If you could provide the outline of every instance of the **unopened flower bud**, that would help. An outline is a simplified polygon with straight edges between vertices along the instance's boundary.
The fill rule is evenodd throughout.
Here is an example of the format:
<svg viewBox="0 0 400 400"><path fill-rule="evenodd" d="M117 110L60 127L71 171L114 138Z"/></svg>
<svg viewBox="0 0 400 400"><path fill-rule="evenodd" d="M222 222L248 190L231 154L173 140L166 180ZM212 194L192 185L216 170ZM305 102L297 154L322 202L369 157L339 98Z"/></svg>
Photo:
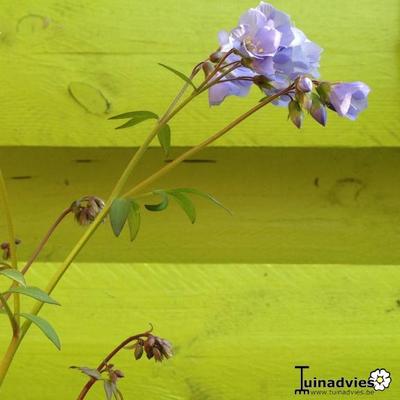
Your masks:
<svg viewBox="0 0 400 400"><path fill-rule="evenodd" d="M124 373L120 370L114 370L114 374L115 374L117 378L122 378L124 377Z"/></svg>
<svg viewBox="0 0 400 400"><path fill-rule="evenodd" d="M161 362L163 358L163 356L160 350L156 347L153 348L153 353L155 361L157 362Z"/></svg>
<svg viewBox="0 0 400 400"><path fill-rule="evenodd" d="M165 358L171 358L173 355L172 346L167 340L163 339L161 339L161 351Z"/></svg>
<svg viewBox="0 0 400 400"><path fill-rule="evenodd" d="M323 126L326 126L327 117L327 113L326 108L320 99L317 95L313 94L312 99L312 104L309 110L310 113L313 118L319 123Z"/></svg>
<svg viewBox="0 0 400 400"><path fill-rule="evenodd" d="M143 347L143 343L141 342L137 342L134 347L134 355L136 360L138 360L142 357L144 349Z"/></svg>
<svg viewBox="0 0 400 400"><path fill-rule="evenodd" d="M105 203L101 198L94 196L86 196L72 203L71 208L72 211L75 216L76 221L81 225L87 225L93 222L97 216L101 211L104 207Z"/></svg>
<svg viewBox="0 0 400 400"><path fill-rule="evenodd" d="M143 345L144 350L146 353L148 359L154 358L156 362L160 362L173 356L172 347L170 343L166 340L156 336L150 335Z"/></svg>
<svg viewBox="0 0 400 400"><path fill-rule="evenodd" d="M209 56L209 60L213 63L217 63L218 62L222 59L225 54L226 53L219 51L221 50L217 50L217 51L213 53Z"/></svg>
<svg viewBox="0 0 400 400"><path fill-rule="evenodd" d="M296 127L300 129L304 118L304 114L301 107L297 101L293 100L289 103L288 110L289 108L289 117Z"/></svg>
<svg viewBox="0 0 400 400"><path fill-rule="evenodd" d="M0 247L3 251L3 259L6 260L10 259L11 257L11 247L9 242L5 242L1 243ZM15 245L19 245L21 242L21 240L17 239L15 239Z"/></svg>
<svg viewBox="0 0 400 400"><path fill-rule="evenodd" d="M295 98L303 110L304 109L308 110L311 108L312 102L311 98L310 93L298 92L296 92Z"/></svg>
<svg viewBox="0 0 400 400"><path fill-rule="evenodd" d="M332 85L328 82L320 82L316 88L321 100L324 104L329 104L330 102L330 97L331 87Z"/></svg>
<svg viewBox="0 0 400 400"><path fill-rule="evenodd" d="M311 79L303 76L298 79L296 84L296 88L299 92L306 93L311 92L313 88L313 83Z"/></svg>

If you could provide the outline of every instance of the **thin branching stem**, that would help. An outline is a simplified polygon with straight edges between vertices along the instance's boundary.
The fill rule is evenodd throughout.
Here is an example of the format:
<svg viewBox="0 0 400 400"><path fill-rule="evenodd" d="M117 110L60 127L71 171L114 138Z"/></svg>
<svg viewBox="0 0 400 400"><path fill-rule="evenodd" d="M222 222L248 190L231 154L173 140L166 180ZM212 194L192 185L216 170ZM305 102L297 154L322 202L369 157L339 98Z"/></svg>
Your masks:
<svg viewBox="0 0 400 400"><path fill-rule="evenodd" d="M71 211L71 207L68 207L60 214L54 222L46 233L33 253L20 272L25 275L39 255L56 229L64 219ZM4 293L4 299L7 300L11 295L11 293ZM3 306L3 304L0 304L0 310Z"/></svg>
<svg viewBox="0 0 400 400"><path fill-rule="evenodd" d="M182 89L173 100L171 105L157 123L144 142L139 148L134 155L114 187L105 206L85 232L73 248L50 281L45 289L48 294L51 294L73 261L100 225L108 213L113 202L119 195L122 191L127 181L145 153L161 127L165 124L196 97L199 93L193 93L178 105L179 101L183 96L189 85L186 82ZM22 326L21 331L21 341L28 331L32 323L30 320L26 320ZM36 315L39 313L44 304L40 302L36 302L32 308L31 314ZM200 68L196 68L192 74L191 79L197 74ZM177 106L172 110L175 105Z"/></svg>
<svg viewBox="0 0 400 400"><path fill-rule="evenodd" d="M123 349L130 343L139 339L145 338L149 336L151 332L147 332L143 333L129 337L122 342L107 355L99 365L97 368L97 371L102 372L109 362ZM90 378L89 380L82 389L80 393L77 398L77 400L83 400L91 388L97 381L95 378Z"/></svg>
<svg viewBox="0 0 400 400"><path fill-rule="evenodd" d="M196 146L190 149L163 167L155 173L138 184L133 188L124 194L123 197L129 197L139 192L143 189L162 177L173 169L183 161L189 158L203 149L210 144L217 140L250 116L262 108L276 99L288 93L293 90L293 85L290 86L265 99L226 126L225 127Z"/></svg>
<svg viewBox="0 0 400 400"><path fill-rule="evenodd" d="M13 336L18 336L18 332L19 328L16 320L12 311L9 306L5 297L4 294L0 294L0 301L9 319L11 327L13 332Z"/></svg>

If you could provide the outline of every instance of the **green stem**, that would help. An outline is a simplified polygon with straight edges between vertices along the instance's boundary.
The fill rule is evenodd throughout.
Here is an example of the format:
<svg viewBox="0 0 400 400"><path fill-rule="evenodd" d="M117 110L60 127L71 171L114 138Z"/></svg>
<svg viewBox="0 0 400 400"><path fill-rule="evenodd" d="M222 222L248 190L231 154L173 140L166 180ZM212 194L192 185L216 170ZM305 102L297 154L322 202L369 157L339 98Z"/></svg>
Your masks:
<svg viewBox="0 0 400 400"><path fill-rule="evenodd" d="M4 356L0 364L0 387L1 387L4 380L11 364L20 343L20 341L18 337L13 335L11 339L10 343Z"/></svg>
<svg viewBox="0 0 400 400"><path fill-rule="evenodd" d="M7 222L8 232L8 238L10 249L11 264L14 269L18 269L18 265L16 247L16 241L14 227L11 212L7 189L5 181L2 170L0 168L0 197L4 214ZM14 309L15 319L18 327L19 327L20 319L19 315L20 311L20 297L18 293L14 293ZM18 283L14 282L13 286L18 286Z"/></svg>
<svg viewBox="0 0 400 400"><path fill-rule="evenodd" d="M22 267L21 273L25 275L44 247L56 229L63 220L71 211L71 206L62 212L51 226L27 262L23 268ZM10 293L4 293L4 299L7 300L12 294ZM0 309L2 308L2 304L0 304ZM13 287L14 283L10 286Z"/></svg>
<svg viewBox="0 0 400 400"><path fill-rule="evenodd" d="M170 120L191 101L199 94L194 92L189 96L179 105L172 111L185 92L189 85L185 84L182 89L175 98L163 116L157 123L144 142L131 159L112 191L106 204L95 220L88 228L73 248L46 287L46 292L50 295L73 261L104 219L109 211L112 203L122 191L128 179L162 126ZM30 327L32 322L26 319L21 329L21 340L23 339ZM39 313L44 304L40 302L36 302L31 310L31 314L36 315ZM194 71L193 76L198 72Z"/></svg>
<svg viewBox="0 0 400 400"><path fill-rule="evenodd" d="M19 328L16 320L11 309L10 308L4 296L0 294L0 301L2 304L8 317L9 318L13 333L13 336L18 337L18 330Z"/></svg>
<svg viewBox="0 0 400 400"><path fill-rule="evenodd" d="M173 101L163 116L157 123L144 142L131 159L112 191L106 204L95 220L84 233L52 278L46 288L47 293L51 294L75 258L102 222L108 213L112 203L119 195L131 174L145 153L152 141L158 133L159 129L199 94L197 92L193 93L178 106L173 110L187 89L189 85L185 84ZM23 339L28 331L32 323L30 320L26 320L22 326L20 332L19 339L12 340L0 365L0 388L7 372L10 364L18 348L19 344ZM36 302L31 310L31 314L36 315L39 313L44 304L40 302ZM6 190L0 190L3 199L3 203L7 205L7 201ZM199 69L193 71L192 76L194 78ZM2 187L5 189L4 180ZM9 207L4 207L6 211ZM19 302L17 311L19 312ZM16 254L14 249L13 254Z"/></svg>
<svg viewBox="0 0 400 400"><path fill-rule="evenodd" d="M282 90L274 95L270 96L259 103L244 114L233 121L225 127L196 146L190 149L181 155L149 177L124 194L123 197L129 197L139 192L146 187L169 172L182 162L200 151L210 144L215 141L253 114L274 100L290 92L293 88L292 85Z"/></svg>

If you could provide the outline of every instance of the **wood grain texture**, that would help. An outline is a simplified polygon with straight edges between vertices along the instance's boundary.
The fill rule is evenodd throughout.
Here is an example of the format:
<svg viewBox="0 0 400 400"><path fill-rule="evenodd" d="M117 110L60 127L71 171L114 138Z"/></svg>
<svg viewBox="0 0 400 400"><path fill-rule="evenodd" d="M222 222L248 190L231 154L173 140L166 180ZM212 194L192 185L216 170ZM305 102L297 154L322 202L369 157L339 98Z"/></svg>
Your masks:
<svg viewBox="0 0 400 400"><path fill-rule="evenodd" d="M370 370L383 367L392 373L393 381L391 389L379 394L379 398L393 400L400 396L398 355L400 350L399 332L400 327L399 288L400 270L398 266L259 265L131 264L77 264L72 267L53 296L62 303L62 308L46 307L42 315L49 319L60 333L63 347L60 354L35 327L29 333L1 394L1 400L71 400L86 380L80 373L67 369L71 365L94 366L108 350L129 335L146 329L150 320L158 334L168 338L174 343L176 354L172 360L162 365L144 360L135 363L132 353L124 353L115 361L128 377L120 382L126 399L217 400L269 399L276 400L297 398L292 394L298 383L298 375L293 365L311 365L310 375L322 377L368 377ZM54 271L55 265L43 264L32 270L28 280L40 286ZM0 338L2 343L6 333L6 318L0 317ZM99 386L87 400L102 399L102 390ZM342 396L312 396L319 399L336 399Z"/></svg>
<svg viewBox="0 0 400 400"><path fill-rule="evenodd" d="M306 264L311 263L400 264L400 196L398 183L400 179L400 155L398 149L329 149L211 148L200 154L199 158L183 165L151 189L163 188L194 187L213 194L234 212L232 216L204 200L193 197L198 210L198 220L193 226L173 201L169 209L161 213L143 212L142 227L135 242L131 244L125 231L120 239L113 238L108 222L100 228L88 246L78 258L83 261L104 262L256 263L268 262ZM129 149L108 149L2 148L0 152L0 162L7 178L16 219L17 235L23 242L19 249L22 259L27 258L58 214L74 200L88 194L107 196L133 150ZM70 217L63 225L43 252L42 261L61 261L82 233L82 229ZM165 164L161 149L152 149L131 181L131 185ZM6 238L4 220L0 218L0 237ZM173 149L173 156L184 150ZM145 201L151 203L159 200L155 198Z"/></svg>
<svg viewBox="0 0 400 400"><path fill-rule="evenodd" d="M149 125L118 133L113 130L114 124L106 119L111 115L131 110L146 109L161 113L178 90L180 83L176 77L156 64L162 62L187 72L217 47L216 35L219 30L233 27L241 13L247 8L256 5L257 1L168 0L148 2L124 0L113 1L65 0L9 1L2 1L2 14L0 18L1 91L0 96L2 133L0 137L0 145L60 146L135 146L142 142ZM363 80L372 87L369 110L355 123L330 115L329 127L323 129L309 119L301 134L286 121L286 110L275 108L262 111L215 144L221 146L397 146L400 142L398 103L400 88L398 83L399 57L399 4L397 0L385 0L384 5L373 0L323 2L315 0L276 0L274 5L290 13L298 26L325 49L322 60L322 75L327 80ZM255 89L249 99L229 99L223 106L209 109L205 98L198 101L173 123L173 144L181 146L192 145L245 111L261 97Z"/></svg>

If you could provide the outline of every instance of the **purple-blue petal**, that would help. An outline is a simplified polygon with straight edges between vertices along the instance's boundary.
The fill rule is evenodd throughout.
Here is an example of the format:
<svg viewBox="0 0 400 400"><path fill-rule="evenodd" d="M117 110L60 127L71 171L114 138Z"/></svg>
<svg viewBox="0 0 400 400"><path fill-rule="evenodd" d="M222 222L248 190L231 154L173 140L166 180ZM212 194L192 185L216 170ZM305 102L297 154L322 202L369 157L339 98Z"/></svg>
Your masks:
<svg viewBox="0 0 400 400"><path fill-rule="evenodd" d="M364 110L368 105L367 97L371 89L363 82L350 82L348 83L343 83L332 85L330 95L330 102L339 115L353 120L357 118L358 114Z"/></svg>

